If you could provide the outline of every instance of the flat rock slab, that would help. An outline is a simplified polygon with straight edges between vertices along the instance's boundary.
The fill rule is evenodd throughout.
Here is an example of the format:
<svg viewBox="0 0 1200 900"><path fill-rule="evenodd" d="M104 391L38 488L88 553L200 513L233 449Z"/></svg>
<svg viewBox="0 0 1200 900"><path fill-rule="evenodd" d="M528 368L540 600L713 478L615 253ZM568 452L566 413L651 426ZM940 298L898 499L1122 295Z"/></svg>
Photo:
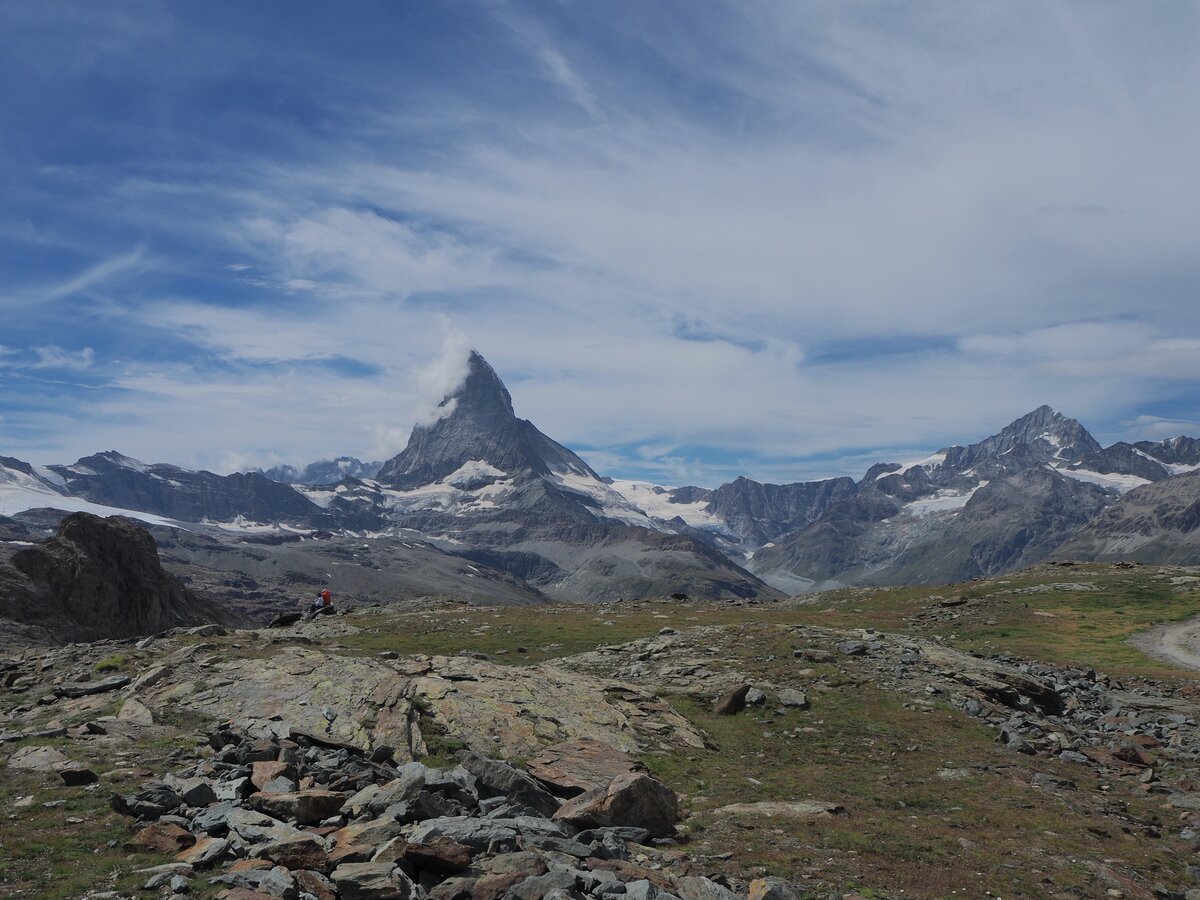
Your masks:
<svg viewBox="0 0 1200 900"><path fill-rule="evenodd" d="M837 803L817 801L766 801L762 802L733 804L715 809L714 814L736 817L750 817L804 819L814 819L828 817L844 811L844 807Z"/></svg>
<svg viewBox="0 0 1200 900"><path fill-rule="evenodd" d="M18 749L9 760L8 767L28 771L52 772L58 767L70 763L69 758L55 748L47 746L33 746Z"/></svg>
<svg viewBox="0 0 1200 900"><path fill-rule="evenodd" d="M136 699L130 698L124 702L117 716L119 720L130 722L137 725L150 726L155 724L152 712L143 704Z"/></svg>
<svg viewBox="0 0 1200 900"><path fill-rule="evenodd" d="M593 739L581 739L553 745L545 749L526 764L526 770L536 779L546 785L556 794L568 797L606 786L616 777L638 771L644 771L644 767L631 755L609 744Z"/></svg>
<svg viewBox="0 0 1200 900"><path fill-rule="evenodd" d="M196 843L196 837L189 831L173 823L157 822L144 828L132 837L125 845L126 850L132 852L163 853L171 852L176 853L189 848Z"/></svg>
<svg viewBox="0 0 1200 900"><path fill-rule="evenodd" d="M420 675L405 676L390 661L343 656L305 647L288 647L265 659L234 659L220 662L206 676L212 687L183 698L169 699L170 684L142 697L151 710L179 705L219 720L238 719L255 738L288 733L302 745L307 741L331 748L363 751L384 744L395 749L398 761L421 756L424 746L413 710L414 702L430 710L435 721L470 748L491 757L531 757L549 745L590 737L628 752L637 752L643 740L702 748L704 741L687 719L651 693L640 688L548 665L515 667L464 657L432 657ZM329 733L320 711L326 707L338 713Z"/></svg>
<svg viewBox="0 0 1200 900"><path fill-rule="evenodd" d="M222 859L230 852L232 845L230 841L222 838L202 838L193 846L179 853L176 857L177 862L189 864L197 869L207 868Z"/></svg>
<svg viewBox="0 0 1200 900"><path fill-rule="evenodd" d="M70 698L76 698L113 691L130 684L132 679L126 675L120 675L96 681L62 686L54 692L60 696Z"/></svg>

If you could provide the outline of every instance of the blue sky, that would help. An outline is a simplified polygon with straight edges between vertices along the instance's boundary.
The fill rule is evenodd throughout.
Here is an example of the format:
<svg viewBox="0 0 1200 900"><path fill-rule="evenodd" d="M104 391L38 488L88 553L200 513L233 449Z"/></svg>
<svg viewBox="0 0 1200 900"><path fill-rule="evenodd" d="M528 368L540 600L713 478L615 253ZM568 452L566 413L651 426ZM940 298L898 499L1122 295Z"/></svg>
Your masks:
<svg viewBox="0 0 1200 900"><path fill-rule="evenodd" d="M777 481L863 472L868 465L982 437L1045 401L1083 421L1104 441L1200 434L1200 181L1194 174L1200 151L1200 12L1195 4L1023 3L562 2L85 4L10 0L0 17L0 453L46 464L112 448L142 459L223 470L344 454L390 456L462 371L466 348L477 347L507 381L519 413L611 475L713 485L739 474Z"/></svg>

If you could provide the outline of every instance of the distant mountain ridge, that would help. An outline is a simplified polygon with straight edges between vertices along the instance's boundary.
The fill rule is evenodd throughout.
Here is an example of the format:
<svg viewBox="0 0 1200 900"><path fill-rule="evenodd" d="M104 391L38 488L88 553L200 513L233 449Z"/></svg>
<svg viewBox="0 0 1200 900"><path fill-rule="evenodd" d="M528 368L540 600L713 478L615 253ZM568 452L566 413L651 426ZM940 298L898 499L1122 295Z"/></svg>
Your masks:
<svg viewBox="0 0 1200 900"><path fill-rule="evenodd" d="M1139 529L1178 530L1189 516L1147 514L1145 506L1175 509L1190 473L1200 471L1200 440L1188 437L1101 446L1081 423L1043 405L979 441L944 448L917 462L875 464L859 481L846 477L787 484L762 483L742 477L713 489L602 478L585 460L516 414L511 395L494 369L473 351L463 383L443 399L433 422L415 427L404 451L379 464L350 457L226 476L140 462L110 450L66 466L37 466L0 456L0 515L19 516L39 507L100 512L124 511L159 524L202 524L235 533L315 531L351 536L406 535L516 580L538 598L603 599L682 591L697 596L753 599L841 584L897 584L995 575L1069 549L1111 557L1119 542L1101 536L1102 523L1119 522L1137 502ZM1158 553L1200 560L1191 542L1143 535L1138 545L1144 557Z"/></svg>
<svg viewBox="0 0 1200 900"><path fill-rule="evenodd" d="M335 484L346 478L373 478L382 466L382 462L364 462L354 457L341 456L331 460L322 460L308 464L302 469L289 465L279 465L266 470L256 470L267 478L274 481L287 484L319 485Z"/></svg>

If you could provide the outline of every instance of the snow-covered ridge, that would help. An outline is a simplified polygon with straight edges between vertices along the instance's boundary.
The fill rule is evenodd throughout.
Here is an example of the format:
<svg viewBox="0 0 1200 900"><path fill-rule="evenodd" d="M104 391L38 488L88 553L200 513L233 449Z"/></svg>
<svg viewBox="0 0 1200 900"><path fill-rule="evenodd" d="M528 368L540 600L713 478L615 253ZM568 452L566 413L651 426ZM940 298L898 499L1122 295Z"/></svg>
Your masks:
<svg viewBox="0 0 1200 900"><path fill-rule="evenodd" d="M691 503L677 503L670 500L671 489L647 482L632 480L612 479L611 488L622 496L626 501L652 518L668 521L676 517L681 518L687 525L698 528L711 527L724 527L724 521L719 517L707 511L708 501L698 501Z"/></svg>
<svg viewBox="0 0 1200 900"><path fill-rule="evenodd" d="M646 512L608 484L588 474L582 473L573 468L564 467L552 471L547 480L563 491L583 496L588 498L593 502L589 506L599 507L600 513L593 507L592 512L604 518L612 519L641 527L662 528L647 516Z"/></svg>

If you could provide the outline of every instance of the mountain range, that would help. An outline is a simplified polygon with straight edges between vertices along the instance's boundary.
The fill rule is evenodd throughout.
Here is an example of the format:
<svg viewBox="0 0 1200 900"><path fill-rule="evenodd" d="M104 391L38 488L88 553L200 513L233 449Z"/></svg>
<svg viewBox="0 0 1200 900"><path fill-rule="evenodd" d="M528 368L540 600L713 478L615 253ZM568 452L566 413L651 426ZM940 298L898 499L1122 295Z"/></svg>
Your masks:
<svg viewBox="0 0 1200 900"><path fill-rule="evenodd" d="M472 352L465 381L443 400L433 423L416 427L402 453L379 464L348 458L223 476L160 463L148 465L111 450L66 465L38 466L0 456L0 529L47 529L69 511L127 515L151 526L167 567L252 614L256 603L281 607L299 592L329 583L366 600L444 593L500 602L610 599L669 594L751 601L844 584L880 585L951 581L998 574L1053 557L1200 562L1200 440L1188 437L1102 447L1082 424L1044 405L978 442L948 447L915 462L874 465L858 482L848 477L775 485L740 477L716 489L609 479L516 413L509 390L482 356Z"/></svg>

